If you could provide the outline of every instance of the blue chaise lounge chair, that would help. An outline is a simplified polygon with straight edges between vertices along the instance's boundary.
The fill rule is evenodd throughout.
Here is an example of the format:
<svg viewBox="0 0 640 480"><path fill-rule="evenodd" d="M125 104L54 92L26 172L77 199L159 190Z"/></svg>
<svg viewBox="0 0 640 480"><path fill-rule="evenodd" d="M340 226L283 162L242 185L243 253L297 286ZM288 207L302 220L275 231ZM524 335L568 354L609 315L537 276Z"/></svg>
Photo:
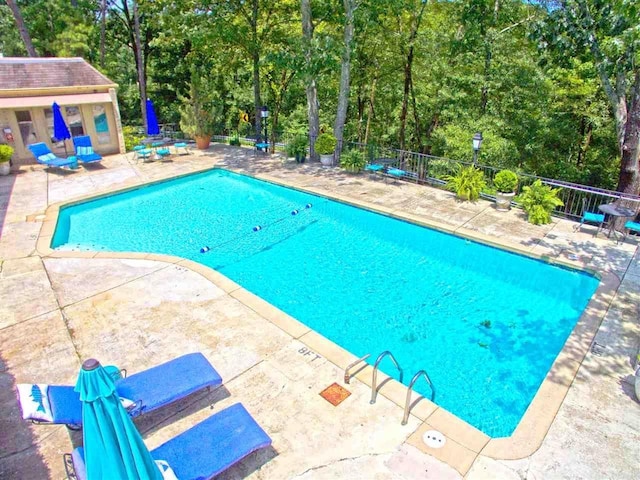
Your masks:
<svg viewBox="0 0 640 480"><path fill-rule="evenodd" d="M241 403L237 403L213 415L153 450L151 454L155 461L166 461L178 480L201 480L210 479L226 470L255 451L268 446L272 443L271 439L257 423ZM71 455L65 454L65 465L68 479L87 480L83 448L75 448Z"/></svg>
<svg viewBox="0 0 640 480"><path fill-rule="evenodd" d="M79 136L73 138L76 156L79 161L83 163L89 163L98 162L102 160L102 158L99 154L95 153L92 146L90 136Z"/></svg>
<svg viewBox="0 0 640 480"><path fill-rule="evenodd" d="M192 353L177 358L170 361L116 381L116 389L130 415L134 417L161 407L185 397L202 389L216 387L223 383L219 374L201 353ZM72 429L78 429L82 424L82 404L79 397L73 386L48 385L46 391L47 400L50 407L49 417L50 421L43 419L41 415L35 417L26 417L36 423L51 424L65 424ZM23 413L25 418L25 402L32 401L20 394ZM29 387L28 392L33 392Z"/></svg>
<svg viewBox="0 0 640 480"><path fill-rule="evenodd" d="M73 169L77 168L77 160L73 158L61 158L56 156L45 143L36 143L27 146L36 159L38 163L51 167L61 168L66 167Z"/></svg>

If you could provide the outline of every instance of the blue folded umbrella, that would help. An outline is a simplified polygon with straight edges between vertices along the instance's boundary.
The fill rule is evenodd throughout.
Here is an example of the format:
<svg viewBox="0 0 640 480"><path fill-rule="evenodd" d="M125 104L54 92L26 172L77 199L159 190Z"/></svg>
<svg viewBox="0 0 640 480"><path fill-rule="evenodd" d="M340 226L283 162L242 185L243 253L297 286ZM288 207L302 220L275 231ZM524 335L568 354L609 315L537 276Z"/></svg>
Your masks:
<svg viewBox="0 0 640 480"><path fill-rule="evenodd" d="M159 126L154 107L153 103L150 99L146 99L146 109L147 131L147 135L158 135L160 132Z"/></svg>
<svg viewBox="0 0 640 480"><path fill-rule="evenodd" d="M83 404L83 442L85 454L87 479L96 480L121 479L140 480L162 480L162 475L131 419L122 405L111 377L96 359L90 359L84 362L75 388Z"/></svg>
<svg viewBox="0 0 640 480"><path fill-rule="evenodd" d="M52 105L53 117L54 138L59 141L71 138L71 134L65 122L61 112L60 107L55 101Z"/></svg>

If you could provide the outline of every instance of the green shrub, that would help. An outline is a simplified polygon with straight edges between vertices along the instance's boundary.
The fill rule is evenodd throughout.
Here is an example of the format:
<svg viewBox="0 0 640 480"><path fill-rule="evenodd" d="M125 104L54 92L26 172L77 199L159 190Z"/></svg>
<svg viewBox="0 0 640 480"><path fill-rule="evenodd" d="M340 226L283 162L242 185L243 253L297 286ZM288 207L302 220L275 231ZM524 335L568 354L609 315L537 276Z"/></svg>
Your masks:
<svg viewBox="0 0 640 480"><path fill-rule="evenodd" d="M460 164L453 175L449 175L444 178L447 182L446 188L456 193L457 197L463 200L476 201L479 197L482 190L486 185L483 172L473 166L464 167Z"/></svg>
<svg viewBox="0 0 640 480"><path fill-rule="evenodd" d="M139 133L139 129L137 127L129 126L123 126L123 133L126 151L132 151L134 147L140 144L145 137L144 135Z"/></svg>
<svg viewBox="0 0 640 480"><path fill-rule="evenodd" d="M286 151L287 155L291 157L302 158L306 157L308 140L307 135L297 134L290 140L286 147Z"/></svg>
<svg viewBox="0 0 640 480"><path fill-rule="evenodd" d="M493 183L497 191L503 193L510 193L515 192L518 182L518 177L513 171L505 169L497 173L493 179Z"/></svg>
<svg viewBox="0 0 640 480"><path fill-rule="evenodd" d="M14 152L14 148L10 146L5 144L0 144L0 163L4 163L9 162L10 159Z"/></svg>
<svg viewBox="0 0 640 480"><path fill-rule="evenodd" d="M522 206L524 210L528 215L528 221L533 224L539 225L551 223L551 212L558 206L565 205L558 196L561 189L553 189L547 185L543 185L541 180L536 180L532 185L523 187L523 191L517 200Z"/></svg>
<svg viewBox="0 0 640 480"><path fill-rule="evenodd" d="M349 172L357 173L363 170L366 164L366 161L364 153L358 150L354 149L342 153L340 159L340 166Z"/></svg>
<svg viewBox="0 0 640 480"><path fill-rule="evenodd" d="M334 153L337 143L336 138L332 134L324 133L319 135L316 141L315 146L315 150L318 154L323 155L329 155Z"/></svg>
<svg viewBox="0 0 640 480"><path fill-rule="evenodd" d="M241 146L241 143L239 137L236 135L229 137L229 145L234 146Z"/></svg>

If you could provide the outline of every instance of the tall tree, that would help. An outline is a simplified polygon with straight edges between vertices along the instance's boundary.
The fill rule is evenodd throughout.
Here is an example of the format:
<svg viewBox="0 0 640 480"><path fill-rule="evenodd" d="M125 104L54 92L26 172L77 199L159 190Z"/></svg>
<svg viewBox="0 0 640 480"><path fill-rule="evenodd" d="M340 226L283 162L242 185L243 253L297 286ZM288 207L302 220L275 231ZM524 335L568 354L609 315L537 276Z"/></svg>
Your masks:
<svg viewBox="0 0 640 480"><path fill-rule="evenodd" d="M309 128L310 160L316 160L317 156L315 152L315 142L319 134L319 103L318 99L316 75L314 70L311 66L313 62L313 39L314 27L312 19L311 0L301 0L301 6L302 26L304 42L304 53L306 68L306 76L305 80L306 84L307 113Z"/></svg>
<svg viewBox="0 0 640 480"><path fill-rule="evenodd" d="M101 68L105 68L106 46L106 28L107 4L107 0L101 0L100 7L100 64Z"/></svg>
<svg viewBox="0 0 640 480"><path fill-rule="evenodd" d="M405 150L407 117L408 109L409 97L413 87L413 80L412 75L414 56L415 43L418 35L424 12L427 5L427 0L420 0L421 4L418 9L412 9L411 14L410 28L406 44L401 44L401 51L405 59L404 68L404 80L403 97L400 118L400 128L398 137L399 149ZM398 14L398 20L399 28L402 24L401 16L405 13L401 10Z"/></svg>
<svg viewBox="0 0 640 480"><path fill-rule="evenodd" d="M140 19L138 7L138 2L134 0L133 5L134 33L134 39L136 59L138 77L140 96L142 123L146 132L148 127L147 123L146 104L147 93L146 92L146 78L144 65L145 65L142 49L141 35L140 30Z"/></svg>
<svg viewBox="0 0 640 480"><path fill-rule="evenodd" d="M7 5L11 10L13 14L16 24L21 36L28 54L31 57L39 57L33 45L31 38L27 29L19 7L14 0L6 0Z"/></svg>
<svg viewBox="0 0 640 480"><path fill-rule="evenodd" d="M640 51L640 34L637 21L639 12L637 3L620 1L608 2L600 0L562 0L549 3L551 13L543 26L544 30L539 30L543 39L558 49L561 54L571 54L579 57L587 55L594 64L615 119L617 138L621 161L619 178L617 187L618 191L636 195L640 193L639 143L640 139L640 63L637 58Z"/></svg>
<svg viewBox="0 0 640 480"><path fill-rule="evenodd" d="M335 154L337 159L339 159L343 144L343 134L348 108L350 93L350 79L351 55L353 48L354 26L354 12L356 8L356 0L343 0L345 15L344 38L344 48L342 57L341 68L340 86L337 110L334 128L334 134L337 140L337 146Z"/></svg>

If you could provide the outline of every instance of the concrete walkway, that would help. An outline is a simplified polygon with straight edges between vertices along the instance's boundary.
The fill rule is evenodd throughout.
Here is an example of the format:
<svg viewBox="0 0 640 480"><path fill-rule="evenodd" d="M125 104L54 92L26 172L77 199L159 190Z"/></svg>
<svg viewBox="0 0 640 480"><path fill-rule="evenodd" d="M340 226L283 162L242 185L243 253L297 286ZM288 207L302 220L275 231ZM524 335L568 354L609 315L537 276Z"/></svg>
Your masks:
<svg viewBox="0 0 640 480"><path fill-rule="evenodd" d="M222 375L225 385L208 394L200 393L135 420L151 449L228 405L241 401L273 439L273 447L256 453L225 473L220 478L301 479L459 479L634 479L639 477L640 406L633 393L633 363L640 340L640 259L635 238L621 245L601 236L573 232L573 223L556 220L546 227L527 224L520 211L496 212L490 202L459 203L447 192L406 183L387 183L307 164L283 163L280 158L257 155L251 150L216 145L207 151L174 157L170 162L137 164L120 154L79 172L62 173L24 167L18 174L0 178L0 259L0 478L65 478L61 454L82 443L81 435L60 426L34 426L22 420L14 391L16 383L74 383L83 359L90 357L136 372L188 352L201 351ZM420 439L427 425L441 417L442 432L458 421L440 409L424 421L417 408L406 426L401 426L402 408L385 386L374 406L369 405L370 386L359 377L344 385L342 367L315 351L325 349L326 341L307 329L295 335L290 332L301 326L262 305L259 300L208 269L170 257L143 254L126 259L107 253L67 256L41 252L37 244L53 232L46 209L53 204L217 166L272 179L384 211L404 212L407 218L565 262L572 262L617 279L603 302L594 342L589 334L577 339L589 352L578 360L550 425L542 424L544 441L521 459L519 455L497 457L483 444L450 438L445 449L431 452ZM335 408L317 394L335 381L352 394Z"/></svg>

